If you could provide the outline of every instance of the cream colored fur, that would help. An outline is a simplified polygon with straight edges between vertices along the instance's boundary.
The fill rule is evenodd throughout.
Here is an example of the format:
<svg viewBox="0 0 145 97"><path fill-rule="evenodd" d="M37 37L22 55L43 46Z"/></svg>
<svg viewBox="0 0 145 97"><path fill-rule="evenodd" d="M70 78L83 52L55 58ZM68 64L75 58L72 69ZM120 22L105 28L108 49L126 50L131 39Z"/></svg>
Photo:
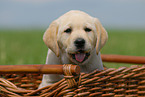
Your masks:
<svg viewBox="0 0 145 97"><path fill-rule="evenodd" d="M44 35L43 39L45 43L48 47L49 48L46 61L46 64L76 64L80 66L81 70L81 72L90 72L96 69L103 70L102 60L101 59L100 54L100 50L105 44L108 38L108 35L106 31L97 18L92 17L89 15L81 11L73 10L72 10L63 15L51 23ZM69 53L74 53L76 52L76 48L74 44L74 42L77 38L81 38L85 39L86 43L85 46L85 50L86 52L90 52L90 55L87 60L81 63L80 63L73 59L69 56ZM63 78L63 75L51 74L44 74L43 77L42 82L39 87L40 88L54 83L57 81L58 81ZM68 28L72 28L73 29L71 33L67 33L63 32ZM89 28L92 30L89 32L84 31L84 30L85 27Z"/></svg>

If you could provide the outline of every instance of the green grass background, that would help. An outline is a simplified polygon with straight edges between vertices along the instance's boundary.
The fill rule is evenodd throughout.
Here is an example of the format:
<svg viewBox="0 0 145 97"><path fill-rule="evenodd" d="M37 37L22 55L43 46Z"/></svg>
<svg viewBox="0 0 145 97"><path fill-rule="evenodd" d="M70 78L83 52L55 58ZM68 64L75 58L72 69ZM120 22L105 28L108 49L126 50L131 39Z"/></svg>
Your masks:
<svg viewBox="0 0 145 97"><path fill-rule="evenodd" d="M10 30L0 30L0 65L10 65L29 64L44 64L45 62L46 57L47 53L47 48L43 42L42 38L45 30L43 29L39 29L19 30L21 29L17 30L14 29ZM113 30L109 29L107 30L108 32L109 38L107 43L101 51L102 54L115 54L126 55L141 56L145 56L145 30ZM125 64L111 63L103 63L109 67L113 67L117 68L124 65ZM124 66L131 66L129 65L128 64Z"/></svg>

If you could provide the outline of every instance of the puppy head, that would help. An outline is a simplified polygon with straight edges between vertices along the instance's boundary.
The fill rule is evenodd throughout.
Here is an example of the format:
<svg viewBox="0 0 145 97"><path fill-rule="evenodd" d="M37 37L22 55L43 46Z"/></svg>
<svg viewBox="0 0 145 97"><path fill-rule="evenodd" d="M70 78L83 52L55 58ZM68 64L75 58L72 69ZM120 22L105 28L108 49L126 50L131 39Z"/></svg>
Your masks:
<svg viewBox="0 0 145 97"><path fill-rule="evenodd" d="M46 31L43 38L45 43L56 55L57 56L59 56L60 52L59 50L61 50L61 52L66 54L66 55L70 60L76 64L82 64L90 60L89 59L89 58L96 47L96 50L97 54L104 45L105 44L108 37L107 33L101 24L98 19L94 18L83 12L79 11L70 11L51 23L49 27Z"/></svg>

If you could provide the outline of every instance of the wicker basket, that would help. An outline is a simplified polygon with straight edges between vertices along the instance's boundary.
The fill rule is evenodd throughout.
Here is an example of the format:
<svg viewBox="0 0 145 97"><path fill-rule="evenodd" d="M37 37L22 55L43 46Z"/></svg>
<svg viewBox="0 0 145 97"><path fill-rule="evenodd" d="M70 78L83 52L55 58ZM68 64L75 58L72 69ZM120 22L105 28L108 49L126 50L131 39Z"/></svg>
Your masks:
<svg viewBox="0 0 145 97"><path fill-rule="evenodd" d="M12 71L8 70L6 71L11 71L6 73L3 69L3 73L0 74L0 97L20 97L25 96L38 97L62 97L60 96L69 97L145 97L145 65L141 66L139 66L135 65L128 68L126 67L121 67L117 69L112 68L108 68L103 71L100 71L96 70L88 74L82 73L79 75L75 75L79 73L74 74L73 72L79 71L75 69L73 70L75 71L68 69L72 67L72 65L64 65L65 69L63 67L63 72L65 76L62 80L52 85L47 86L40 89L37 89L39 84L41 83L42 75L41 73L49 73L42 69L37 71L33 69L34 70L26 72L21 72L17 70ZM58 72L62 73L62 69Z"/></svg>

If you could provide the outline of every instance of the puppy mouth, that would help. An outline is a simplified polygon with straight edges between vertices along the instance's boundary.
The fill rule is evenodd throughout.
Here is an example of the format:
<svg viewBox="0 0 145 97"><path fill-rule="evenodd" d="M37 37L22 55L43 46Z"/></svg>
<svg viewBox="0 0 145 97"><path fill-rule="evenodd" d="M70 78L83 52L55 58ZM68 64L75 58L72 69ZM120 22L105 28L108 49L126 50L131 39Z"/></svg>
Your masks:
<svg viewBox="0 0 145 97"><path fill-rule="evenodd" d="M73 53L69 53L70 57L80 63L82 63L86 60L87 60L90 55L90 52L86 52L81 50L80 51Z"/></svg>

